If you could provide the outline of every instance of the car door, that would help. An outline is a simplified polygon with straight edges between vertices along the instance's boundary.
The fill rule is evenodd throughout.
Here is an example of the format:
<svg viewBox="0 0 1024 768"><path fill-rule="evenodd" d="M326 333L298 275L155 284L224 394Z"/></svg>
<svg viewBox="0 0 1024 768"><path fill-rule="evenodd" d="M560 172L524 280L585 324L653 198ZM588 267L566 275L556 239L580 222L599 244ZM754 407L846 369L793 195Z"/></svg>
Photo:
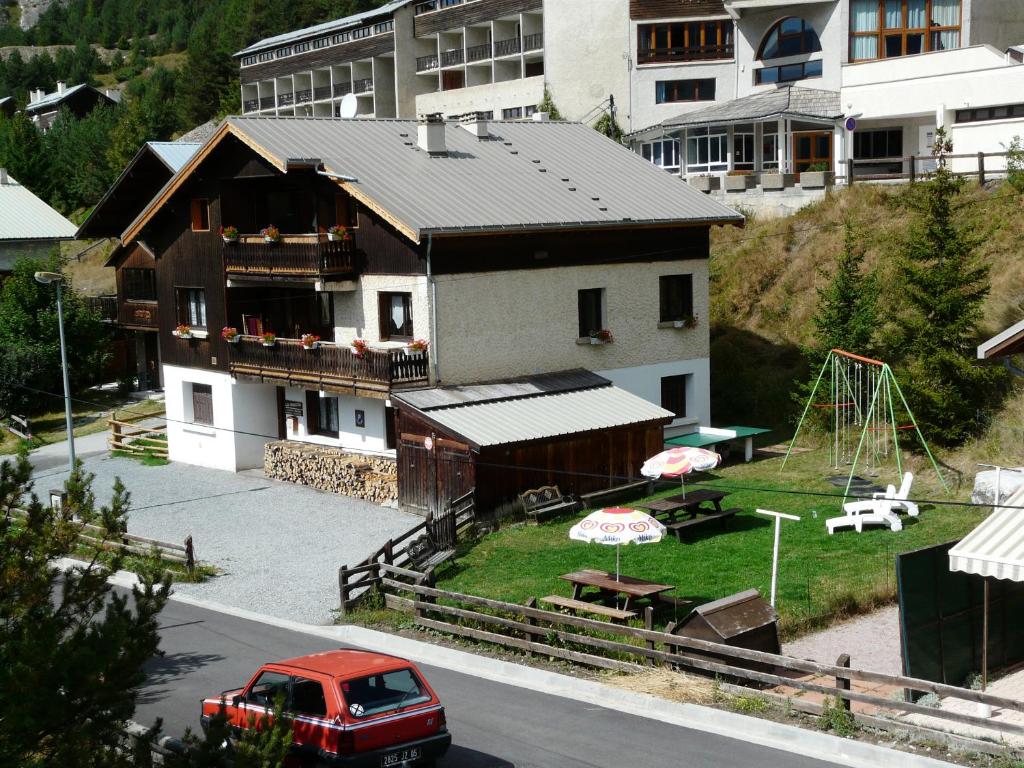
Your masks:
<svg viewBox="0 0 1024 768"><path fill-rule="evenodd" d="M296 744L315 754L317 749L329 749L328 732L332 727L332 723L328 718L328 709L323 682L317 679L296 676L291 679L291 691L287 711L293 718L294 739Z"/></svg>
<svg viewBox="0 0 1024 768"><path fill-rule="evenodd" d="M286 697L292 676L285 673L272 670L262 670L246 689L241 698L239 706L235 708L232 714L230 725L243 729L247 729L258 724L261 719L271 713L276 697L282 694Z"/></svg>

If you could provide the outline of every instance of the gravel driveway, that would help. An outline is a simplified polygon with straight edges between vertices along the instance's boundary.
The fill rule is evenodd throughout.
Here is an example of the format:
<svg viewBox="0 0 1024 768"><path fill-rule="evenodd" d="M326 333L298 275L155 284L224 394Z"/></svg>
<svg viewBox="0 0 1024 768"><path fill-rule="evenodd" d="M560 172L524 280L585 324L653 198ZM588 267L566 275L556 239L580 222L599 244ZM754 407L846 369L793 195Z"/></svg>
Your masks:
<svg viewBox="0 0 1024 768"><path fill-rule="evenodd" d="M349 497L323 493L306 487L269 480L254 472L238 474L174 463L160 467L147 467L133 460L101 454L84 458L85 468L96 476L93 488L99 503L108 503L114 478L119 476L132 496L128 533L178 543L192 534L197 558L218 568L222 573L202 584L179 584L174 588L179 592L250 610L312 624L328 624L338 603L337 570L343 564L355 565L388 540L415 525L421 518ZM52 480L40 480L39 489L55 487Z"/></svg>
<svg viewBox="0 0 1024 768"><path fill-rule="evenodd" d="M851 666L892 675L902 675L902 660L900 646L899 613L897 606L887 606L868 614L851 619L819 632L807 635L784 645L783 653L796 657L813 660L825 664L834 664L841 653L848 653L851 657Z"/></svg>

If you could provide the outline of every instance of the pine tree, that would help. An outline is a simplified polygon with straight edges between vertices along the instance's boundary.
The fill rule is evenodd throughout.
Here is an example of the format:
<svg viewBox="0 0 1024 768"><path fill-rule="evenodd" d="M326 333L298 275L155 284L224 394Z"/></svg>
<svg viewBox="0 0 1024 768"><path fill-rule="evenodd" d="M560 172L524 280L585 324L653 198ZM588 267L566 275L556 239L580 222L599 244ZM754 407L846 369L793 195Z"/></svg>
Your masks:
<svg viewBox="0 0 1024 768"><path fill-rule="evenodd" d="M562 120L564 119L553 100L549 90L545 85L542 101L537 106L537 112L547 112L550 120Z"/></svg>
<svg viewBox="0 0 1024 768"><path fill-rule="evenodd" d="M982 242L977 226L957 200L963 183L947 166L947 157L952 151L952 143L940 128L933 151L939 166L931 179L919 185L909 202L917 217L902 245L897 267L904 310L898 314L898 350L905 358L899 374L911 407L927 439L948 445L956 445L985 427L985 409L1005 379L1000 368L976 361L977 326L989 288L989 266L976 253Z"/></svg>
<svg viewBox="0 0 1024 768"><path fill-rule="evenodd" d="M817 344L815 355L823 361L828 351L837 348L863 355L872 355L877 326L878 314L877 306L878 284L877 277L872 273L864 274L863 269L864 253L863 234L848 220L844 225L844 238L843 249L836 260L835 271L828 285L818 290L818 307L813 319Z"/></svg>

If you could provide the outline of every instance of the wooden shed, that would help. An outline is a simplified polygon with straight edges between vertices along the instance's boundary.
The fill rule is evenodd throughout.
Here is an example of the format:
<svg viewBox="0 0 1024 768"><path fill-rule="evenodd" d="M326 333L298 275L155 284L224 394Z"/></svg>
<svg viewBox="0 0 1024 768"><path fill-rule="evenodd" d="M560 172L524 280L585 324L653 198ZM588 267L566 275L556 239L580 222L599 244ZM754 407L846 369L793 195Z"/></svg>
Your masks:
<svg viewBox="0 0 1024 768"><path fill-rule="evenodd" d="M565 494L579 494L607 488L638 478L641 464L663 448L663 426L672 421L673 413L613 385L609 380L585 370L572 370L496 382L395 392L392 397L396 417L399 504L402 509L424 515L443 509L446 503L475 488L477 509L486 512L514 500L523 490L554 484Z"/></svg>
<svg viewBox="0 0 1024 768"><path fill-rule="evenodd" d="M777 623L778 615L773 607L762 598L758 590L751 589L697 607L684 619L673 627L667 628L672 634L743 648L777 654L781 652Z"/></svg>

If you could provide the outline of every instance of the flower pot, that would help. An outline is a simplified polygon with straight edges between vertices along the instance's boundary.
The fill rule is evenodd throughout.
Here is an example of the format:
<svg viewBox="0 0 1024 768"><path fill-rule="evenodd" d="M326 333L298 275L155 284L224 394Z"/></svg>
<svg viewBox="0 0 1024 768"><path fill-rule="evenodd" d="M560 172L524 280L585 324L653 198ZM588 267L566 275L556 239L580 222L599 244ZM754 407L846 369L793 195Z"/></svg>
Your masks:
<svg viewBox="0 0 1024 768"><path fill-rule="evenodd" d="M178 338L181 339L187 340L192 338L192 334L190 333L177 333Z"/></svg>
<svg viewBox="0 0 1024 768"><path fill-rule="evenodd" d="M673 323L673 327L679 329L688 327L685 320L674 320Z"/></svg>
<svg viewBox="0 0 1024 768"><path fill-rule="evenodd" d="M688 178L688 183L697 190L706 193L719 189L719 178L716 176L693 176Z"/></svg>
<svg viewBox="0 0 1024 768"><path fill-rule="evenodd" d="M318 348L318 342L314 342L311 344L303 344L302 346L304 350L314 350Z"/></svg>
<svg viewBox="0 0 1024 768"><path fill-rule="evenodd" d="M725 192L740 192L745 191L753 186L753 176L748 174L738 175L726 176L722 179Z"/></svg>
<svg viewBox="0 0 1024 768"><path fill-rule="evenodd" d="M590 337L589 341L591 345L598 345L602 343L601 340L595 337Z"/></svg>
<svg viewBox="0 0 1024 768"><path fill-rule="evenodd" d="M276 341L263 341L262 344L265 347L273 347L276 345Z"/></svg>
<svg viewBox="0 0 1024 768"><path fill-rule="evenodd" d="M340 237L334 233L332 233L328 232L327 234L328 240L332 242L337 241L341 239L341 237Z"/></svg>
<svg viewBox="0 0 1024 768"><path fill-rule="evenodd" d="M275 239L270 237L264 236L264 242L269 245L278 242Z"/></svg>
<svg viewBox="0 0 1024 768"><path fill-rule="evenodd" d="M240 341L241 335L236 335L224 340L228 343L237 345Z"/></svg>
<svg viewBox="0 0 1024 768"><path fill-rule="evenodd" d="M835 176L834 172L806 171L800 174L800 183L802 188L814 189L829 188L834 185Z"/></svg>
<svg viewBox="0 0 1024 768"><path fill-rule="evenodd" d="M768 191L780 191L787 187L792 186L794 182L794 178L793 174L773 173L762 173L760 177L760 182L763 190Z"/></svg>
<svg viewBox="0 0 1024 768"><path fill-rule="evenodd" d="M229 244L237 243L238 239L239 238L235 237L222 236L224 243Z"/></svg>

